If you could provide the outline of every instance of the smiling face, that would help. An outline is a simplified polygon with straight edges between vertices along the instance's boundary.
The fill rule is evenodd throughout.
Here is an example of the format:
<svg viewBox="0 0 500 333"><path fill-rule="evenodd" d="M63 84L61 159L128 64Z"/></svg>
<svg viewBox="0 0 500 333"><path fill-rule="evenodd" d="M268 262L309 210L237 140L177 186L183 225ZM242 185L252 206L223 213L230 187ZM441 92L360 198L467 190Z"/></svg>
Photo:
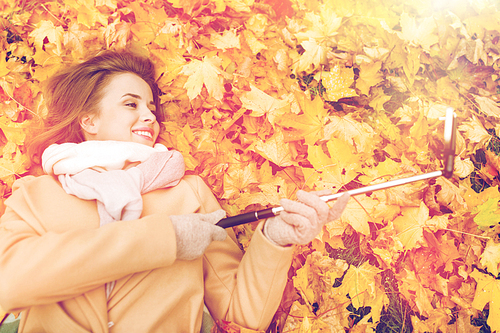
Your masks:
<svg viewBox="0 0 500 333"><path fill-rule="evenodd" d="M151 89L145 81L135 74L131 73L120 73L112 77L103 91L103 96L99 104L99 114L88 114L82 117L80 121L86 140L108 140L134 142L153 146L158 136L160 128L155 116L155 106Z"/></svg>

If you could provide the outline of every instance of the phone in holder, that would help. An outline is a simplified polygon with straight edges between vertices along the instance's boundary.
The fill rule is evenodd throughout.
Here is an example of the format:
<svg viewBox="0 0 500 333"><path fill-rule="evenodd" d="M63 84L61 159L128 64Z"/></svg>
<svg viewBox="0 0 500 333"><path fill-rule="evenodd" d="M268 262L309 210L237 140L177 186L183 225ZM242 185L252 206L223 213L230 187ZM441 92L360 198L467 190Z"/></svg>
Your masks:
<svg viewBox="0 0 500 333"><path fill-rule="evenodd" d="M456 115L453 108L449 107L446 111L445 117L444 136L443 162L444 166L443 170L436 171L401 179L388 181L383 183L367 186L347 191L351 196L375 191L385 189L410 183L443 176L447 178L451 178L453 174L456 143L456 129L457 131ZM275 216L279 214L284 209L281 207L276 207L242 214L235 216L222 219L216 225L225 228L236 226L242 224L253 222L258 220ZM342 196L345 192L342 192L320 197L326 202L335 200Z"/></svg>

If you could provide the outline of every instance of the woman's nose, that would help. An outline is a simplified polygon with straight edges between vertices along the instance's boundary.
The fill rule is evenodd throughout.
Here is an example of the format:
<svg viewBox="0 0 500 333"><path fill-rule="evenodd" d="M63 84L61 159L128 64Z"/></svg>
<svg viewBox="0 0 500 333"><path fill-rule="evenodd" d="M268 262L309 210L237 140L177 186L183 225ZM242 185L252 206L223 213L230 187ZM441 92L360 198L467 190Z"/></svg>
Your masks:
<svg viewBox="0 0 500 333"><path fill-rule="evenodd" d="M143 107L141 111L141 120L145 122L150 122L152 123L156 121L156 117L153 111L147 107Z"/></svg>

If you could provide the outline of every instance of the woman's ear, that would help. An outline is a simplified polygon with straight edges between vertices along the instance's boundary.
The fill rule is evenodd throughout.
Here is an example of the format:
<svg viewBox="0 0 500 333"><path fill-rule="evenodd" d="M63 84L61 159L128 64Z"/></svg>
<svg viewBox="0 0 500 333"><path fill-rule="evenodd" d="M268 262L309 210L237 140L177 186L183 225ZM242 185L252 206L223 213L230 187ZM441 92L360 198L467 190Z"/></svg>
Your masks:
<svg viewBox="0 0 500 333"><path fill-rule="evenodd" d="M98 125L99 123L97 118L95 114L87 114L81 117L79 122L81 127L85 134L85 136L89 136L96 135L98 131Z"/></svg>

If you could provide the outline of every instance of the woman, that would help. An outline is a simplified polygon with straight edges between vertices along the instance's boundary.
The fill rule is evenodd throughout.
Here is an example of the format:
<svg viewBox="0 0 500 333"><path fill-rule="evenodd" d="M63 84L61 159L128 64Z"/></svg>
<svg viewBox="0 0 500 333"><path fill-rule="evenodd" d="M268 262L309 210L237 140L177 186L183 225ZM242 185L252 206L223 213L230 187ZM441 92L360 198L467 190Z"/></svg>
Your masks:
<svg viewBox="0 0 500 333"><path fill-rule="evenodd" d="M316 236L326 222L339 217L349 198L343 196L331 210L316 194L298 191L298 201L282 200L283 213L259 225L245 254L238 249L233 234L215 225L225 214L208 188L198 176L185 176L181 155L156 144L162 118L153 66L150 60L129 53L108 51L87 61L69 68L52 78L44 91L49 112L43 133L35 138L29 147L31 159L42 164L47 175L25 177L14 184L12 196L5 202L6 210L0 221L0 306L7 311L23 311L19 332L200 332L204 303L214 318L228 320L250 329L263 330L268 326L278 306L286 281L294 244L306 244Z"/></svg>

